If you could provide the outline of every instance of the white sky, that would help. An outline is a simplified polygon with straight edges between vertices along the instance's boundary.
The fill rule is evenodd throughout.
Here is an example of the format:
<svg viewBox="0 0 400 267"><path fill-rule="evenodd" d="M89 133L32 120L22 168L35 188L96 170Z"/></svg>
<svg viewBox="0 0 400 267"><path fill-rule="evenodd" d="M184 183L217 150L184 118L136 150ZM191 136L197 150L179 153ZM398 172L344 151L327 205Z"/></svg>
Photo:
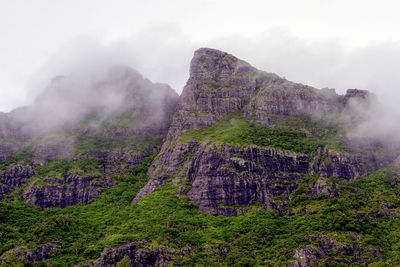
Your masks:
<svg viewBox="0 0 400 267"><path fill-rule="evenodd" d="M370 90L387 100L397 104L400 94L400 70L400 5L400 1L344 0L248 0L244 1L226 0L166 0L0 0L0 111L7 111L20 105L29 103L54 75L65 75L93 68L101 64L122 63L128 64L153 81L169 83L180 93L187 78L189 62L194 50L201 46L208 46L226 50L262 69L283 75L291 80L319 87L336 87L340 93L345 89L355 87Z"/></svg>

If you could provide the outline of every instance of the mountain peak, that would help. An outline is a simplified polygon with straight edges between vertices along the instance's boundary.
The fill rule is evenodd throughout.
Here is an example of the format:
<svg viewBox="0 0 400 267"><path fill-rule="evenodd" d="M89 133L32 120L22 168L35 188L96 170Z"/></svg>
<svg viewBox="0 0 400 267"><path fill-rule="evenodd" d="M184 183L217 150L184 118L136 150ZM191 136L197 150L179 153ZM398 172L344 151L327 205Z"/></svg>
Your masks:
<svg viewBox="0 0 400 267"><path fill-rule="evenodd" d="M196 79L206 80L229 79L233 76L240 73L247 72L255 71L256 69L246 62L237 58L234 56L225 52L219 50L208 48L201 48L195 51L194 56L191 62L190 71L190 76Z"/></svg>

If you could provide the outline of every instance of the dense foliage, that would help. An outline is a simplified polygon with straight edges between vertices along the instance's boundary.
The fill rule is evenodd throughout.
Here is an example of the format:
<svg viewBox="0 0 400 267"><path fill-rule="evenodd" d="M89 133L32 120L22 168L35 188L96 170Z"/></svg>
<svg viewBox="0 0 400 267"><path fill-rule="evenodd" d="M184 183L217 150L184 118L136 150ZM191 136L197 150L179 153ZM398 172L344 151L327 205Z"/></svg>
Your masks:
<svg viewBox="0 0 400 267"><path fill-rule="evenodd" d="M177 263L190 266L197 265L205 266L228 265L281 265L292 260L293 252L304 245L317 245L316 241L311 241L310 236L333 236L341 244L350 244L349 236L357 235L357 245L364 247L377 247L384 253L379 262L389 264L400 264L400 258L398 254L400 220L398 216L376 216L376 211L383 210L385 205L399 205L399 185L392 186L396 176L394 169L386 169L379 171L368 177L343 186L339 191L339 197L333 198L325 196L309 197L307 193L314 179L305 179L298 191L293 193L293 200L285 212L294 211L295 215L283 215L276 211L253 211L234 217L214 216L203 213L185 196L178 196L179 187L168 183L152 194L147 196L139 203L133 205L129 203L147 180L146 171L153 158L148 158L143 164L134 168L129 174L120 177L120 184L102 195L99 200L86 206L73 206L63 209L55 208L42 211L21 201L2 201L0 217L0 254L8 250L22 245L31 248L53 242L62 242L64 248L55 252L52 259L32 264L39 266L69 266L97 258L104 248L116 246L131 241L149 240L148 248L166 244L177 250L192 246L194 253L178 257ZM226 248L226 254L223 258L216 253L205 253L205 250L218 251L222 248ZM16 264L21 261L13 258L3 261L3 265ZM355 215L362 213L366 215L360 218ZM57 163L52 166L58 170Z"/></svg>
<svg viewBox="0 0 400 267"><path fill-rule="evenodd" d="M277 119L272 122L279 127L269 127L253 122L251 119L242 117L241 113L236 113L219 122L215 125L193 130L188 130L184 135L183 140L187 140L194 139L200 141L220 142L232 145L253 146L278 148L298 152L311 153L320 147L326 146L333 150L342 151L348 150L348 148L343 140L338 127L336 124L326 125L315 121L308 117L293 116L288 118Z"/></svg>
<svg viewBox="0 0 400 267"><path fill-rule="evenodd" d="M95 260L105 248L118 246L127 242L148 241L144 246L150 248L166 245L178 252L190 247L192 252L177 256L175 263L187 266L284 266L293 260L293 252L305 246L317 247L324 238L333 239L343 247L378 248L383 254L377 257L365 251L356 256L372 259L377 265L400 266L400 209L400 186L397 169L389 167L352 182L337 178L330 178L325 181L330 185L335 184L338 188L336 196L317 195L310 196L311 187L321 178L317 176L304 177L299 186L291 195L291 200L282 211L255 208L235 217L213 216L202 212L187 196L180 194L180 185L175 185L170 181L138 203L131 204L132 199L148 180L147 171L154 157L145 158L142 164L113 177L119 184L104 192L96 201L84 206L77 205L64 208L50 208L43 210L19 200L16 194L0 202L0 255L9 250L21 246L32 249L38 246L61 242L63 249L52 251L52 258L41 262L29 263L12 255L5 259L0 259L0 266L70 266ZM268 127L258 124L236 113L216 125L186 132L181 141L192 140L219 142L235 145L271 147L309 153L324 145L336 150L346 150L338 124L327 122L317 122L309 118L295 116L273 120L274 127ZM77 153L89 150L102 151L115 149L129 145L140 152L144 145L159 145L161 140L146 137L122 138L110 138L92 135L83 135L76 139ZM77 160L59 159L37 167L35 179L51 176L59 176L70 171L80 171L84 175L96 172L104 162L89 157ZM1 165L3 169L15 162L22 160L29 165L33 151L28 147ZM336 254L332 251L331 258L350 262L354 259L355 255ZM117 266L129 266L129 258L124 258ZM322 260L322 264L332 264Z"/></svg>

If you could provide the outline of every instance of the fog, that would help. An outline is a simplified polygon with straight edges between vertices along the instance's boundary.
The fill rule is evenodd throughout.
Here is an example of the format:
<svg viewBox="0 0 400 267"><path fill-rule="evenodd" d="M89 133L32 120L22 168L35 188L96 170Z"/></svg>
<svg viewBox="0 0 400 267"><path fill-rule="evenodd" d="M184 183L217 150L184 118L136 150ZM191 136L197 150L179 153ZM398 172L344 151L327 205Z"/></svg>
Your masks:
<svg viewBox="0 0 400 267"><path fill-rule="evenodd" d="M368 90L377 95L380 101L397 108L397 104L400 97L400 76L395 74L400 67L400 43L378 43L366 46L349 49L342 45L340 40L335 39L318 42L311 42L292 35L285 31L279 30L270 31L255 38L250 38L239 36L227 36L205 42L196 42L190 39L178 26L172 24L165 26L156 26L145 29L126 38L111 42L104 42L93 36L80 36L61 47L35 72L31 76L27 85L28 97L26 104L42 91L49 80L58 75L83 74L90 72L97 72L98 68L114 64L125 64L132 67L151 80L170 84L179 94L188 79L190 61L194 51L200 47L210 47L226 51L246 61L260 69L277 74L295 82L299 82L319 88L336 88L336 92L343 93L349 88L356 88Z"/></svg>
<svg viewBox="0 0 400 267"><path fill-rule="evenodd" d="M84 80L104 72L115 64L131 66L144 76L153 81L166 83L170 85L180 94L189 75L189 64L194 51L200 47L211 47L226 51L246 61L262 70L273 72L290 80L320 88L326 87L335 88L338 93L344 94L347 88L356 88L369 90L377 96L381 105L376 105L367 111L366 121L357 131L358 135L377 136L385 136L390 135L390 139L397 139L398 121L400 90L400 75L396 75L400 66L400 43L377 43L362 47L347 48L337 39L310 42L278 29L267 32L254 38L239 36L225 36L205 42L195 42L184 33L176 24L149 27L128 37L108 42L101 41L98 37L91 35L80 35L55 51L41 67L32 74L26 88L28 96L24 103L31 104L47 88L50 81L57 76L75 77L73 83L79 81L80 85L70 84L70 95L79 95L78 99L96 99L83 93ZM78 101L75 106L62 109L50 100L48 110L59 110L57 117L62 117L72 110L72 117L77 117L73 110L79 110L78 105L92 106ZM120 103L122 97L117 94L106 97L108 101Z"/></svg>
<svg viewBox="0 0 400 267"><path fill-rule="evenodd" d="M54 78L40 95L36 97L31 105L19 108L10 113L16 126L22 130L22 134L32 137L36 137L59 130L78 130L83 126L81 130L96 129L106 120L128 112L133 121L138 120L136 127L156 126L161 126L167 122L168 118L169 105L176 100L178 96L172 88L165 84L153 83L141 75L135 70L124 65L108 65L103 62L96 61L91 63L91 68L78 73L74 72L66 76L58 76Z"/></svg>

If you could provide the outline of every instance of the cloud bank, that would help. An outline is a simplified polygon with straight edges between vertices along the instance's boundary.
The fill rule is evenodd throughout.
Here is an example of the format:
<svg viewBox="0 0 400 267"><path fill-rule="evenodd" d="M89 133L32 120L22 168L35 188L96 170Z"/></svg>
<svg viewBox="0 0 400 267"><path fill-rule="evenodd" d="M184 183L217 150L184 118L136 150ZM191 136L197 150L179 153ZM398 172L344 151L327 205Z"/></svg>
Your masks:
<svg viewBox="0 0 400 267"><path fill-rule="evenodd" d="M394 43L379 43L354 49L346 49L339 40L326 40L319 42L310 42L297 37L279 29L268 32L255 38L247 38L240 36L227 36L205 42L193 42L175 23L166 25L157 25L135 33L126 38L110 41L105 41L91 35L79 36L62 47L49 58L46 63L32 75L29 82L26 104L32 103L36 97L42 93L52 79L57 75L80 77L86 77L106 71L110 66L118 64L127 65L135 69L144 76L155 82L161 82L169 84L180 94L188 78L190 61L194 51L200 47L212 47L228 52L248 62L258 68L269 72L273 72L290 80L319 88L330 87L342 94L349 88L356 88L369 90L376 95L385 108L376 107L372 110L368 120L359 130L359 135L387 136L390 132L390 139L398 140L396 135L400 122L397 114L400 110L398 103L400 99L400 75L396 75L400 67L400 44ZM397 111L392 112L387 107Z"/></svg>
<svg viewBox="0 0 400 267"><path fill-rule="evenodd" d="M279 30L272 31L252 39L239 36L228 36L206 42L194 42L174 24L150 27L127 38L110 42L103 42L92 36L82 36L78 37L58 50L41 68L32 75L27 89L29 98L27 103L42 91L52 78L59 75L85 75L92 72L96 72L114 64L125 64L134 68L152 81L166 83L170 85L180 94L189 75L189 64L194 51L200 47L211 47L226 51L246 61L262 70L276 73L290 80L310 85L319 88L327 87L336 88L339 93L344 93L347 88L356 88L369 90L378 96L381 102L396 108L400 97L400 75L396 75L400 66L400 44L394 43L384 43L371 45L350 50L345 48L338 40L327 40L319 42L309 42Z"/></svg>

